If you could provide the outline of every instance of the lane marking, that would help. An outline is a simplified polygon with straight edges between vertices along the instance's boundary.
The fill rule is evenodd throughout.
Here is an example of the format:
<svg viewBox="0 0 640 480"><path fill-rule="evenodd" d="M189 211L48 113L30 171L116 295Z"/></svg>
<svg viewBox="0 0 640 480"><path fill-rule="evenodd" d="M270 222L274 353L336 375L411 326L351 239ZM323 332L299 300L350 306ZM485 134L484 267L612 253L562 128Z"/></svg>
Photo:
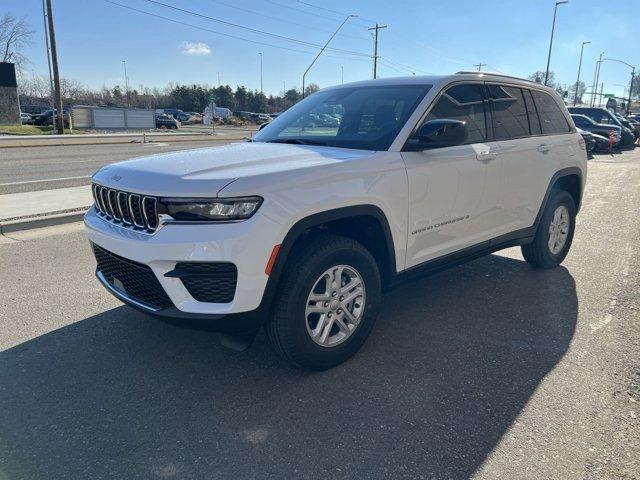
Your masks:
<svg viewBox="0 0 640 480"><path fill-rule="evenodd" d="M58 181L75 180L79 179L92 178L88 175L86 176L81 176L69 177L57 178L37 180L25 181L9 183L0 183L0 187L14 186L18 185L22 185L47 182Z"/></svg>

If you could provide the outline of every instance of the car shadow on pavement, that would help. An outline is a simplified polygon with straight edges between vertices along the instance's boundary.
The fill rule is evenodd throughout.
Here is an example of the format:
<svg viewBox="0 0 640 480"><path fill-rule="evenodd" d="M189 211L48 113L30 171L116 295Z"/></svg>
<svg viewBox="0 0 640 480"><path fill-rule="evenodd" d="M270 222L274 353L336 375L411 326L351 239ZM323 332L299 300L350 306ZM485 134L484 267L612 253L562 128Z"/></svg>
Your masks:
<svg viewBox="0 0 640 480"><path fill-rule="evenodd" d="M497 445L541 382L567 351L574 333L578 307L574 279L564 267L546 271L534 270L520 260L492 255L466 265L405 284L386 295L382 313L372 335L358 355L344 365L323 373L307 373L288 367L272 353L262 333L249 351L240 354L220 347L215 334L180 329L162 323L122 306L77 322L0 353L0 478L16 479L89 478L153 478L172 479L251 478L469 478Z"/></svg>

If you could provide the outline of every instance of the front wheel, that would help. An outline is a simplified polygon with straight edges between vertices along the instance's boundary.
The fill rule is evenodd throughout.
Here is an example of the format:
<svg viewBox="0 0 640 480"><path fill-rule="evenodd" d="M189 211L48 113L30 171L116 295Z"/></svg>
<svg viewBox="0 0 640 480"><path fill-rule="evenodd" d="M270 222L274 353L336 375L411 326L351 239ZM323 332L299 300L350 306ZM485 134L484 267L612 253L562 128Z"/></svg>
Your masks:
<svg viewBox="0 0 640 480"><path fill-rule="evenodd" d="M564 260L571 246L575 228L576 207L572 196L564 190L553 190L550 195L538 227L533 241L529 244L523 245L521 249L524 259L534 267L547 269L556 267Z"/></svg>
<svg viewBox="0 0 640 480"><path fill-rule="evenodd" d="M282 277L271 318L266 326L267 335L278 353L293 365L312 370L324 370L335 366L345 361L357 352L371 332L380 301L381 284L378 266L370 252L361 244L351 239L332 235L322 235L297 248L288 262Z"/></svg>

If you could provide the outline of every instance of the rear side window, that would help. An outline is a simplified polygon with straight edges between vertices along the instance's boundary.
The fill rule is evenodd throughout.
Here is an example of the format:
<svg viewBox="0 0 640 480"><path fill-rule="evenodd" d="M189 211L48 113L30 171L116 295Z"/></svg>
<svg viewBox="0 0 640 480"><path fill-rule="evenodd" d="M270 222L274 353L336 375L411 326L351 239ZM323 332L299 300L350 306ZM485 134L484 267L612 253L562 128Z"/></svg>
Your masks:
<svg viewBox="0 0 640 480"><path fill-rule="evenodd" d="M530 127L532 135L540 135L542 132L539 116L530 90L526 89L523 89Z"/></svg>
<svg viewBox="0 0 640 480"><path fill-rule="evenodd" d="M529 125L529 121L523 95L520 88L497 85L487 85L493 106L493 119L494 135L496 140L501 140L526 137L530 135Z"/></svg>
<svg viewBox="0 0 640 480"><path fill-rule="evenodd" d="M487 139L483 89L483 85L477 84L460 84L447 89L438 100L424 121L439 119L453 119L467 122L468 131L467 144L474 143L483 142Z"/></svg>
<svg viewBox="0 0 640 480"><path fill-rule="evenodd" d="M534 90L532 93L540 119L543 134L557 134L570 132L571 128L561 109L553 98L547 93Z"/></svg>

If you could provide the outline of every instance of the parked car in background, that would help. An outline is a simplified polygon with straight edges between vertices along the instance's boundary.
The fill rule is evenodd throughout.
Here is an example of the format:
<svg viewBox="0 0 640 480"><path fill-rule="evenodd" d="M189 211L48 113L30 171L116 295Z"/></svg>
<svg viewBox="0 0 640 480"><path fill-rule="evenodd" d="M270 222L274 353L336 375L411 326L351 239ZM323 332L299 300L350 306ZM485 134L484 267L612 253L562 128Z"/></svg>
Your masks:
<svg viewBox="0 0 640 480"><path fill-rule="evenodd" d="M22 125L33 124L33 120L31 115L27 113L21 113L21 123Z"/></svg>
<svg viewBox="0 0 640 480"><path fill-rule="evenodd" d="M32 116L32 120L34 125L41 126L49 126L53 125L53 120L54 110L50 109L41 114ZM70 115L69 110L63 109L63 114L64 126L68 127L70 123Z"/></svg>
<svg viewBox="0 0 640 480"><path fill-rule="evenodd" d="M251 116L254 115L252 112L244 111L233 111L232 114L242 120L247 121L251 120Z"/></svg>
<svg viewBox="0 0 640 480"><path fill-rule="evenodd" d="M250 115L250 120L254 122L258 125L262 125L261 124L270 122L272 120L270 116L268 114L264 113L254 113Z"/></svg>
<svg viewBox="0 0 640 480"><path fill-rule="evenodd" d="M188 113L183 113L178 113L175 117L175 119L179 121L181 124L184 123L189 123L192 117L192 115Z"/></svg>
<svg viewBox="0 0 640 480"><path fill-rule="evenodd" d="M170 115L177 119L179 114L185 114L183 113L185 112L180 109L163 109L162 113Z"/></svg>
<svg viewBox="0 0 640 480"><path fill-rule="evenodd" d="M596 143L596 146L594 151L607 151L610 149L609 142L610 142L608 137L597 134L592 133L593 138ZM611 146L616 146L615 144Z"/></svg>
<svg viewBox="0 0 640 480"><path fill-rule="evenodd" d="M636 130L634 126L629 120L625 118L621 115L617 113L614 113L614 114L618 120L622 125L623 126L629 129L634 134L634 138L636 141L638 137L638 133Z"/></svg>
<svg viewBox="0 0 640 480"><path fill-rule="evenodd" d="M621 135L622 127L616 125L606 124L599 124L586 115L578 114L572 114L571 116L576 126L581 129L607 138L608 139L612 131L615 137L614 146L617 146L621 140Z"/></svg>
<svg viewBox="0 0 640 480"><path fill-rule="evenodd" d="M590 118L595 122L599 124L606 124L620 127L621 131L621 140L620 142L621 146L634 146L635 138L634 132L623 125L613 113L603 108L587 107L568 107L569 112L572 114L581 114ZM584 127L577 125L584 129Z"/></svg>
<svg viewBox="0 0 640 480"><path fill-rule="evenodd" d="M632 125L635 131L637 136L640 136L640 119L628 118L627 117L628 122Z"/></svg>
<svg viewBox="0 0 640 480"><path fill-rule="evenodd" d="M577 130L583 138L585 142L585 146L588 153L595 151L597 147L597 143L593 133L590 132L577 127Z"/></svg>
<svg viewBox="0 0 640 480"><path fill-rule="evenodd" d="M160 114L156 114L155 119L156 129L178 129L180 125L179 121L171 115L164 113Z"/></svg>

